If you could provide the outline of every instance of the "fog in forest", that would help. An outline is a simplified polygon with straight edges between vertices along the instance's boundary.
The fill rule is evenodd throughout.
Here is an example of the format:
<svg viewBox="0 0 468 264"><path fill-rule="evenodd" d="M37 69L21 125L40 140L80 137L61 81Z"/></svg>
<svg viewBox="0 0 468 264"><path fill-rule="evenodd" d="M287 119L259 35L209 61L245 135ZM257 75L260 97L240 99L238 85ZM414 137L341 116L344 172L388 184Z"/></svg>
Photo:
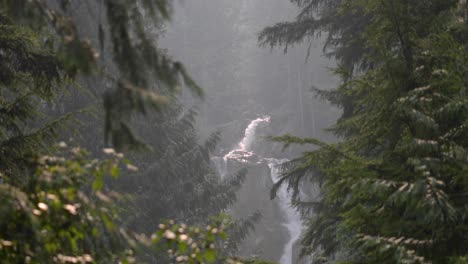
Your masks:
<svg viewBox="0 0 468 264"><path fill-rule="evenodd" d="M220 130L221 140L212 157L213 165L224 181L243 167L248 168L246 179L238 194L237 202L228 211L236 218L244 218L259 212L261 216L254 229L241 243L239 254L245 257L251 257L274 261L282 264L299 263L299 248L298 243L302 229L302 222L299 215L291 205L286 187L282 187L278 196L270 201L270 190L279 177L278 166L301 153L301 148L293 148L283 151L282 144L268 141L267 136L290 134L302 137L311 137L330 142L334 140L332 135L324 130L333 124L339 116L340 111L326 102L316 97L311 88L332 89L338 82L331 72L334 65L333 61L324 56L322 38L289 47L287 52L281 47L260 46L257 37L262 29L279 21L292 19L298 11L297 7L286 1L277 0L243 1L215 0L180 1L175 7L173 20L164 30L161 45L172 56L181 60L187 67L195 79L206 90L206 98L198 101L189 95L183 95L182 102L186 108L198 110L197 128L203 136ZM302 194L314 196L314 192L309 190Z"/></svg>
<svg viewBox="0 0 468 264"><path fill-rule="evenodd" d="M383 1L313 0L0 0L0 263L13 264L69 263L306 264L468 264L468 0L389 0Z"/></svg>

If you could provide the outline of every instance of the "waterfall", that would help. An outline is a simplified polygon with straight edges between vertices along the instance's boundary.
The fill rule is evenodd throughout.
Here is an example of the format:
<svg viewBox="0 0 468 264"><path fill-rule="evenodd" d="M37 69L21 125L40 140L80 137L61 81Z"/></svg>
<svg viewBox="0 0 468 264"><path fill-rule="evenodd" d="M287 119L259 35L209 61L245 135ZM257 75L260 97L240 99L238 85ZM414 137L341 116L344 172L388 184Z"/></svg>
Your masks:
<svg viewBox="0 0 468 264"><path fill-rule="evenodd" d="M265 116L262 118L258 118L252 121L248 126L245 131L245 135L241 142L238 144L238 148L237 150L246 152L251 151L253 141L254 143L256 130L259 124L264 123L268 123L270 122L270 118L269 116Z"/></svg>
<svg viewBox="0 0 468 264"><path fill-rule="evenodd" d="M281 210L285 213L287 222L283 224L289 231L290 237L288 241L284 247L284 251L280 261L281 264L292 264L294 255L293 246L296 241L300 238L303 226L300 217L295 209L289 204L290 198L286 185L282 185L278 191L277 196ZM289 161L284 159L281 160L269 158L270 159L264 159L267 161L271 171L271 176L272 180L276 183L279 179L280 170L279 165L283 163Z"/></svg>
<svg viewBox="0 0 468 264"><path fill-rule="evenodd" d="M245 130L244 136L241 141L237 144L235 148L228 153L222 157L213 157L212 160L216 168L222 179L224 179L228 173L227 165L228 159L232 159L241 162L248 162L248 159L254 155L254 153L252 150L252 145L255 140L256 130L258 126L262 123L270 123L270 116L262 116L264 117L252 120Z"/></svg>
<svg viewBox="0 0 468 264"><path fill-rule="evenodd" d="M256 130L258 126L262 123L270 123L270 116L264 116L264 117L253 120L251 122L247 127L243 138L233 150L232 150L223 157L223 158L226 163L228 159L233 159L242 162L248 162L248 159L254 155L254 153L252 150L252 145L255 140Z"/></svg>
<svg viewBox="0 0 468 264"><path fill-rule="evenodd" d="M281 211L284 216L285 222L281 223L287 230L289 234L283 249L283 252L279 261L280 264L292 264L294 259L297 257L293 249L294 244L300 237L303 229L302 222L297 212L290 204L290 196L288 193L287 186L282 185L277 194L277 202ZM256 156L252 148L255 141L256 131L260 124L270 122L270 116L265 116L263 117L252 120L245 130L244 136L234 149L222 157L213 157L213 161L218 171L222 178L226 177L228 170L227 162L231 159L243 163L252 162L252 157ZM275 183L279 181L280 171L279 165L289 160L284 159L264 158L258 158L259 162L255 162L258 164L267 164L270 170L270 174L271 180Z"/></svg>
<svg viewBox="0 0 468 264"><path fill-rule="evenodd" d="M225 178L228 172L227 169L227 160L222 157L213 157L212 160L215 166L217 171L223 180Z"/></svg>

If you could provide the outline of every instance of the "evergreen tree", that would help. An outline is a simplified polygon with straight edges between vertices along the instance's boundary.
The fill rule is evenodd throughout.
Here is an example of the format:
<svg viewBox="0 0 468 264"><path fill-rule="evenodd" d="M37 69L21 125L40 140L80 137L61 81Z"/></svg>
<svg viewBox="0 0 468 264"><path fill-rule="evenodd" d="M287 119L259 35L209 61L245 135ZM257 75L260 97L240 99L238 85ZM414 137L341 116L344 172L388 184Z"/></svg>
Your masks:
<svg viewBox="0 0 468 264"><path fill-rule="evenodd" d="M106 113L105 131L108 138L120 150L140 145L129 126L138 114L147 115L152 109L160 112L153 132L167 135L162 140L150 142L158 149L151 157L159 160L153 166L151 182L172 184L165 196L154 195L153 199L176 201L165 205L164 213L156 211L157 219L152 219L151 232L155 232L157 221L174 216L177 220L185 220L179 215L170 215L169 212L183 209L180 196L190 183L194 188L194 195L187 195L194 206L188 216L206 224L209 214L218 214L233 198L233 191L229 184L219 182L209 168L209 154L217 138L210 139L204 146L199 146L193 125L194 117L193 112L180 119L180 107L174 99L179 86L186 85L198 96L202 95L200 88L191 80L181 64L173 61L158 48L148 32L147 20L151 19L157 27L169 18L170 5L169 1L117 1L79 2L95 7L100 5L106 12L105 18L99 25L98 35L102 52L106 46L112 49L110 62L103 60L91 42L85 40L85 36L72 13L74 2L60 1L0 1L0 51L2 75L0 79L1 139L0 174L1 196L5 202L0 208L4 217L0 223L0 249L3 260L8 263L81 262L107 263L117 261L132 262L137 245L148 247L152 241L147 236L133 234L120 227L122 220L117 220L117 194L104 187L104 174L117 175L119 170L113 161L87 160L81 150L75 149L64 156L42 156L56 151L53 145L59 135L59 128L68 125L63 121L73 118L73 113L66 112L62 117L53 109L67 89L85 84L87 79L95 78L112 85L114 89L106 91L104 102ZM179 261L181 257L189 263L210 262L215 258L213 244L225 233L206 231L196 235L179 232L178 225L172 225L170 230L165 230L163 241L163 248L177 247L177 252L169 257ZM187 235L198 246L187 249ZM115 159L120 159L122 154L106 149ZM193 174L193 164L199 164L198 170ZM159 190L167 190L161 185L156 185ZM201 204L210 200L217 203ZM148 201L139 196L138 201ZM159 167L165 169L155 173ZM153 193L147 190L143 194Z"/></svg>
<svg viewBox="0 0 468 264"><path fill-rule="evenodd" d="M343 75L343 83L335 92L339 98L348 98L352 107L331 130L342 139L338 143L329 145L313 139L302 139L289 136L274 138L287 144L312 144L320 146L319 150L307 152L301 157L286 164L281 184L287 182L295 190L294 203L306 213L312 209L308 230L303 240L306 253L313 253L320 262L373 263L463 263L466 253L466 194L467 147L466 143L467 101L466 93L467 81L466 19L460 16L466 7L459 1L365 1L342 1L337 8L340 12L369 18L361 31L355 31L358 40L362 42L364 50L361 56L368 66L353 76ZM313 180L320 186L321 196L314 202L299 201L298 188L301 180ZM320 93L331 99L331 93Z"/></svg>
<svg viewBox="0 0 468 264"><path fill-rule="evenodd" d="M196 113L192 111L182 112L182 107L172 104L160 112L152 115L139 125L140 133L147 144L152 147L153 151L143 153L132 157L140 172L136 174L124 175L122 179L116 182L116 188L132 195L131 203L124 205L127 211L125 215L125 224L129 226L134 230L150 235L154 230L156 224L168 219L189 225L203 225L209 217L223 213L236 199L236 192L240 187L244 177L244 173L234 176L227 181L222 181L220 176L213 170L211 162L211 154L220 138L216 132L204 143L200 145L196 129L194 125ZM161 259L160 255L150 256L150 258Z"/></svg>
<svg viewBox="0 0 468 264"><path fill-rule="evenodd" d="M300 10L295 20L291 21L278 23L273 26L267 27L260 32L258 37L259 43L263 46L269 45L271 48L284 46L284 52L288 52L288 46L314 40L325 35L325 42L323 50L327 57L334 59L338 63L337 73L341 74L343 78L349 79L355 74L366 69L371 65L364 54L370 49L364 43L362 36L364 29L371 19L371 15L358 8L353 9L341 8L349 4L347 0L290 0L293 4L297 5ZM313 88L317 92L331 102L343 108L343 117L349 116L353 112L352 98L345 94L332 91L325 91ZM308 44L310 49L312 44Z"/></svg>
<svg viewBox="0 0 468 264"><path fill-rule="evenodd" d="M270 27L265 28L259 35L259 42L263 45L270 45L271 47L284 46L284 51L287 52L288 46L300 43L304 41L312 40L324 34L326 35L324 49L327 55L336 59L340 64L340 66L352 73L355 69L359 70L367 66L366 59L362 57L367 48L363 45L363 40L360 36L365 26L369 23L370 17L361 10L357 9L353 10L342 8L345 5L350 4L345 0L291 0L291 2L299 7L300 11L294 21L282 22Z"/></svg>
<svg viewBox="0 0 468 264"><path fill-rule="evenodd" d="M183 84L199 96L203 96L200 88L189 76L181 63L173 61L159 49L151 37L147 22L152 21L155 29L165 21L169 20L171 3L165 0L143 1L128 1L102 0L97 3L91 2L83 2L91 8L99 8L106 14L98 22L98 38L101 49L110 47L112 59L110 67L112 71L101 70L97 71L102 65L101 58L97 47L92 46L86 34L80 31L77 23L71 13L71 7L72 3L66 0L46 1L14 1L4 0L1 5L3 13L18 23L23 23L26 27L42 32L44 36L51 36L45 41L48 45L52 46L61 64L61 68L67 77L74 78L79 74L86 76L94 76L102 78L112 85L112 89L107 90L104 99L104 103L106 114L105 131L106 137L115 146L120 149L131 146L137 146L139 142L132 132L128 124L135 115L145 115L148 111L161 109L168 101L165 92L170 91L174 92Z"/></svg>
<svg viewBox="0 0 468 264"><path fill-rule="evenodd" d="M64 125L65 121L72 118L70 113L57 118L52 118L46 115L46 105L52 103L69 82L63 75L64 71L60 60L52 47L41 43L40 34L25 26L16 24L6 15L0 12L0 21L1 39L0 48L2 52L0 66L2 70L2 75L0 81L0 114L1 118L0 133L0 170L4 177L3 182L18 186L28 180L29 175L35 168L35 160L40 153L46 153L56 138L59 127Z"/></svg>

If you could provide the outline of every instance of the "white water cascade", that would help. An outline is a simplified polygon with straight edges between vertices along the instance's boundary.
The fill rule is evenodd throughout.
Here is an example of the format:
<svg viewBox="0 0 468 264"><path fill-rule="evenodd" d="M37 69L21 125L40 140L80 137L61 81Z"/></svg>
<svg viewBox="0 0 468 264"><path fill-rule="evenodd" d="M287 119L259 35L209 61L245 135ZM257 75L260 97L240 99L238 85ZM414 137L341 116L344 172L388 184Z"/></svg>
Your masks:
<svg viewBox="0 0 468 264"><path fill-rule="evenodd" d="M287 186L283 185L278 191L277 196L277 202L286 222L281 224L287 229L289 236L287 241L284 246L283 252L280 259L280 264L292 264L296 256L293 247L297 240L300 238L303 228L301 220L297 212L290 204L290 196L288 193ZM228 168L227 164L229 159L244 163L251 162L251 157L255 155L252 149L252 146L255 141L257 127L261 124L270 122L270 116L265 116L254 120L246 127L244 138L238 143L234 149L222 157L213 157L213 161L221 177L224 178L228 173ZM258 164L268 164L271 179L275 184L279 179L280 170L279 165L287 161L286 159L260 158Z"/></svg>
<svg viewBox="0 0 468 264"><path fill-rule="evenodd" d="M254 155L254 153L251 148L253 143L255 139L256 130L259 125L263 123L270 123L270 116L264 116L251 121L251 123L247 127L243 139L237 144L235 148L228 153L222 157L213 157L212 159L220 175L224 179L228 172L227 167L227 163L228 159L232 159L241 162L248 162L248 159Z"/></svg>
<svg viewBox="0 0 468 264"><path fill-rule="evenodd" d="M228 173L227 166L227 160L222 157L212 157L211 159L213 162L215 166L217 171L223 180L225 178Z"/></svg>
<svg viewBox="0 0 468 264"><path fill-rule="evenodd" d="M282 256L280 260L280 264L292 264L294 256L293 246L296 241L300 238L303 228L302 223L300 217L295 209L289 204L290 198L286 185L282 185L278 191L277 196L281 210L285 213L287 222L283 224L289 231L290 237L288 241L284 247L284 251ZM270 159L264 159L267 161L271 171L271 178L275 184L279 179L280 174L280 170L279 166L283 163L289 161L281 158L281 160L269 158Z"/></svg>
<svg viewBox="0 0 468 264"><path fill-rule="evenodd" d="M238 144L236 148L228 153L224 156L224 160L233 159L243 162L248 162L248 158L252 156L254 153L251 148L254 141L257 127L262 123L270 123L270 116L265 116L262 118L258 118L252 121L251 122L246 129L244 137Z"/></svg>

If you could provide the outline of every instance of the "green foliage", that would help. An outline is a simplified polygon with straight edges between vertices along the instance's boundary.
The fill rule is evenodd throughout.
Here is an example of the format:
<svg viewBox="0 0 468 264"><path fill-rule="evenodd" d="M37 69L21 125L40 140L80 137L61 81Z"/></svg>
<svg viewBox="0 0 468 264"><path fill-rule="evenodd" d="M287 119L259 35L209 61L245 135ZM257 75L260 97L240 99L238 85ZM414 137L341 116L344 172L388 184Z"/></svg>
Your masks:
<svg viewBox="0 0 468 264"><path fill-rule="evenodd" d="M370 47L366 46L363 36L365 27L371 21L371 15L358 8L348 8L353 1L343 0L289 0L299 7L300 11L294 21L282 22L264 29L258 34L258 40L262 46L270 45L271 48L281 46L285 47L285 53L290 45L298 44L320 38L325 34L325 43L323 49L327 57L335 59L338 66L335 72L344 80L348 80L354 75L372 66L366 55L371 52ZM323 91L311 86L316 93L327 100L343 109L343 118L351 115L354 107L352 103L353 99L351 95L339 89L335 91ZM309 49L313 46L311 42Z"/></svg>
<svg viewBox="0 0 468 264"><path fill-rule="evenodd" d="M229 223L227 216L219 216L221 217L211 219L211 222L204 227L187 226L183 224L177 224L173 221L168 221L165 223L159 225L159 229L152 237L152 241L161 248L161 251L166 251L172 260L173 261L192 264L193 263L211 263L218 259L216 245L221 245L220 240L225 240L227 237L225 230Z"/></svg>
<svg viewBox="0 0 468 264"><path fill-rule="evenodd" d="M319 146L318 150L307 152L301 157L285 164L283 177L278 184L288 183L294 191L293 203L309 218L307 232L302 242L304 254L313 253L323 263L344 261L348 263L451 263L462 260L468 251L466 196L468 188L466 179L467 167L467 136L468 104L466 92L468 68L467 43L456 32L468 24L460 16L458 1L372 1L355 1L335 1L337 6L322 6L327 10L339 10L339 13L367 17L366 23L351 32L358 34L352 39L360 42L365 51L358 56L369 65L353 76L345 72L342 76L343 83L333 92L317 91L321 95L346 109L344 115L331 130L342 139L337 144L326 144L313 139L300 139L289 136L272 138L286 144L311 144ZM320 187L321 195L317 201L299 201L298 191L301 181L312 180ZM267 42L284 44L273 40L295 33L296 28L278 32L267 29L262 36ZM353 46L341 45L336 50L354 51ZM338 34L346 39L346 30ZM299 1L311 4L320 1ZM308 35L300 32L303 40ZM343 57L335 56L342 63ZM313 23L310 30L316 30Z"/></svg>
<svg viewBox="0 0 468 264"><path fill-rule="evenodd" d="M160 110L167 100L166 93L174 93L183 83L199 96L203 95L202 89L190 78L182 64L174 61L158 49L151 37L145 29L148 18L153 19L155 25L169 19L171 2L167 1L156 0L152 1L128 1L124 3L112 0L104 2L106 9L111 41L113 45L113 55L120 72L115 90L106 94L104 100L104 105L107 111L105 127L107 136L112 138L113 144L119 148L123 147L128 142L137 143L132 135L128 122L135 113L146 115L149 109Z"/></svg>
<svg viewBox="0 0 468 264"><path fill-rule="evenodd" d="M145 142L154 148L152 152L139 155L133 155L132 159L139 168L139 172L121 177L115 184L117 190L131 194L132 198L130 203L123 203L125 224L134 230L148 235L154 232L155 223L162 222L166 219L172 219L177 223L184 223L190 226L198 226L207 225L207 220L212 216L226 211L236 200L236 193L245 178L245 170L224 180L212 169L211 154L219 140L219 134L215 133L202 144L198 143L198 138L194 124L195 112L189 111L183 114L180 108L173 104L160 112L153 115L140 125ZM230 224L226 231L229 235L222 247L217 248L217 254L223 256L229 256L237 252L237 245L253 227L252 223L258 216L251 219L239 220ZM149 262L157 261L164 257L160 252L147 251L145 260Z"/></svg>
<svg viewBox="0 0 468 264"><path fill-rule="evenodd" d="M109 263L120 260L124 263L132 263L136 255L145 254L152 250L145 235L125 231L124 226L130 226L147 234L154 232L154 224L165 218L171 218L194 224L203 224L210 215L216 215L235 200L235 191L239 186L243 176L234 177L231 182L221 182L210 167L210 154L219 138L216 133L203 144L199 144L194 126L195 112L184 114L175 97L180 86L186 86L201 98L202 90L191 79L182 65L174 61L158 48L151 30L169 19L171 2L163 0L119 1L113 0L91 1L0 1L0 154L1 194L7 202L0 207L2 218L0 231L2 260L8 263L81 262ZM60 136L72 134L62 129L74 130L76 126L68 126L67 120L77 121L68 109L57 111L53 108L65 104L60 99L63 94L76 92L65 89L83 86L90 91L101 94L100 88L89 87L101 83L112 88L106 90L104 97L106 138L119 150L138 147L141 143L130 128L143 116L150 117L145 124L136 126L142 134L151 132L147 142L154 147L154 151L141 160L135 158L144 176L133 179L127 189L137 195L135 201L139 203L135 215L142 218L121 220L119 216L128 216L128 203L108 187L125 183L130 176L125 175L120 182L106 180L106 176L118 177L121 173L118 164L122 155L111 149L105 149L105 154L111 156L110 160L88 160L86 153L75 148L58 157L40 157L55 150L53 144ZM99 11L98 36L89 36L79 14L73 14L74 6L82 4ZM212 247L203 252L203 259L210 262L215 256ZM211 245L212 237L198 237L199 244ZM94 131L85 131L87 137L97 136ZM88 146L96 148L94 142L84 142ZM131 165L127 165L129 170L137 170ZM97 38L100 48L95 47ZM43 174L53 178L43 178ZM90 127L96 124L85 123Z"/></svg>
<svg viewBox="0 0 468 264"><path fill-rule="evenodd" d="M152 115L143 122L138 124L145 142L153 148L152 152L132 156L132 161L141 169L137 174L124 176L118 181L117 188L130 193L134 195L134 199L128 206L128 224L140 232L149 233L153 232L154 223L168 219L172 219L177 222L181 221L189 225L202 225L211 215L217 215L227 209L236 199L236 192L240 187L244 177L244 173L232 177L227 181L221 181L219 175L212 169L211 154L219 140L219 134L215 133L204 142L200 144L194 122L196 117L196 112L192 111L183 112L180 106L173 104L160 112Z"/></svg>
<svg viewBox="0 0 468 264"><path fill-rule="evenodd" d="M64 81L60 73L60 64L52 50L39 43L39 35L25 27L16 25L7 17L0 13L0 47L2 51L0 55L0 67L2 72L0 80L0 117L1 121L0 132L0 152L2 157L0 161L0 167L2 171L13 179L20 179L18 173L30 167L30 160L37 151L45 150L56 134L58 127L71 116L64 116L57 120L44 116L44 109L41 104L49 103L54 100ZM44 124L34 126L32 120Z"/></svg>
<svg viewBox="0 0 468 264"><path fill-rule="evenodd" d="M226 260L219 253L223 244L222 240L227 240L226 228L230 226L230 222L226 216L214 217L203 227L188 226L170 221L160 224L158 230L150 238L143 234L134 233L123 228L119 219L119 202L123 199L123 195L104 187L104 177L117 177L122 166L132 170L136 168L123 158L123 154L116 152L112 149L103 149L107 158L102 160L90 160L87 152L79 148L68 148L64 143L60 143L60 155L39 157L36 172L19 186L9 183L9 179L1 174L0 194L2 198L0 227L2 231L0 239L0 256L4 263L104 263L118 261L125 263L133 263L140 258L137 253L143 250L155 250L163 253L170 259L179 263L211 263L217 260Z"/></svg>
<svg viewBox="0 0 468 264"><path fill-rule="evenodd" d="M0 256L3 263L67 263L72 262L95 263L112 262L117 260L126 261L134 258L130 239L131 234L116 225L117 212L114 202L120 199L120 195L95 184L101 181L103 177L111 176L122 162L123 155L106 149L108 159L100 160L90 160L86 151L78 148L67 148L64 143L60 143L62 150L56 156L43 156L38 159L35 172L28 176L26 180L20 183L13 181L4 174L0 174L2 203L0 208L2 217L0 221L1 239Z"/></svg>
<svg viewBox="0 0 468 264"><path fill-rule="evenodd" d="M114 193L109 193L102 188L102 181L106 174L114 174L121 156L103 161L89 161L85 152L77 148L65 150L58 156L42 156L51 152L59 130L74 116L70 113L56 118L46 115L48 106L57 99L73 76L73 70L64 62L71 60L71 56L77 56L89 63L93 62L84 54L73 54L69 48L79 45L83 52L88 47L67 39L74 32L65 30L67 21L59 18L55 13L47 13L40 1L30 1L27 5L36 5L31 9L25 8L23 1L2 1L0 20L0 38L2 75L0 81L0 117L2 121L0 127L0 166L2 203L1 207L0 236L2 241L1 258L4 263L41 263L78 261L87 262L111 262L118 259L124 260L132 255L128 250L124 231L115 228L114 220L117 214L112 204ZM59 46L56 36L48 34L47 28L42 27L39 20L37 25L27 23L40 17L50 19L51 25L67 42L65 46ZM83 64L78 67L84 72L88 71L87 66Z"/></svg>
<svg viewBox="0 0 468 264"><path fill-rule="evenodd" d="M336 58L342 67L352 74L356 66L358 70L369 66L363 56L367 48L363 45L363 40L360 36L364 27L368 22L370 18L360 10L356 9L352 10L345 8L349 3L345 0L289 0L294 4L298 6L300 10L294 21L284 22L265 28L259 35L259 42L263 45L270 45L272 48L278 46L284 46L286 52L289 45L293 45L319 37L326 34L326 39L324 50L328 56Z"/></svg>
<svg viewBox="0 0 468 264"><path fill-rule="evenodd" d="M47 37L44 43L37 38L40 45L48 46L54 53L54 59L58 64L60 73L69 78L74 79L79 76L94 77L100 78L112 85L112 89L106 90L104 98L104 107L106 112L105 125L105 136L116 148L120 149L141 146L140 142L133 133L129 123L137 115L146 115L149 111L159 110L169 103L167 95L175 93L183 84L200 97L204 94L201 89L189 76L182 64L174 61L158 48L150 33L148 28L157 28L163 22L170 18L171 1L161 0L118 1L118 0L87 1L83 3L91 8L99 9L105 19L100 19L98 23L98 39L102 50L105 46L111 48L112 63L103 60L98 51L98 47L93 47L87 36L80 33L78 24L70 13L74 3L67 0L57 0L55 5L46 1L6 0L1 2L1 11L5 18L12 19L16 25L21 24L26 28L38 32ZM42 68L53 70L53 66ZM108 68L116 69L111 71L105 70ZM148 26L151 21L153 26Z"/></svg>
<svg viewBox="0 0 468 264"><path fill-rule="evenodd" d="M463 256L463 257L452 258L450 263L457 264L463 264L468 263L468 258L467 256Z"/></svg>
<svg viewBox="0 0 468 264"><path fill-rule="evenodd" d="M226 262L229 264L237 264L241 263L246 264L276 264L273 262L271 262L259 260L248 260L234 261L234 260L230 262Z"/></svg>

